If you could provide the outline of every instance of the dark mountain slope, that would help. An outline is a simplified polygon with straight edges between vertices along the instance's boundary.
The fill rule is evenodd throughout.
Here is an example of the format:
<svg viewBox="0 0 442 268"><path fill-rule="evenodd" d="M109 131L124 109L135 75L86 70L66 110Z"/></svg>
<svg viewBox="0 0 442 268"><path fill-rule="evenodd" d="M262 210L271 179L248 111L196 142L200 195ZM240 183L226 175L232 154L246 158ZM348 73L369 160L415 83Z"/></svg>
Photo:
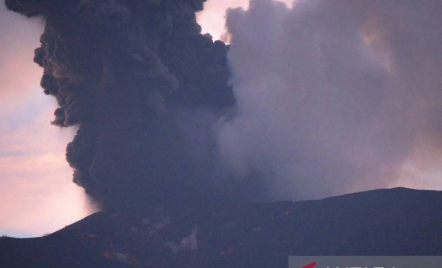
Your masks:
<svg viewBox="0 0 442 268"><path fill-rule="evenodd" d="M213 267L287 267L287 256L295 255L442 255L442 192L424 191L397 188L389 190L378 190L335 197L317 201L215 205L209 204L196 208L187 208L178 212L168 212L158 209L148 211L102 212L90 216L49 236L33 239L19 239L5 238L0 240L0 267Z"/></svg>

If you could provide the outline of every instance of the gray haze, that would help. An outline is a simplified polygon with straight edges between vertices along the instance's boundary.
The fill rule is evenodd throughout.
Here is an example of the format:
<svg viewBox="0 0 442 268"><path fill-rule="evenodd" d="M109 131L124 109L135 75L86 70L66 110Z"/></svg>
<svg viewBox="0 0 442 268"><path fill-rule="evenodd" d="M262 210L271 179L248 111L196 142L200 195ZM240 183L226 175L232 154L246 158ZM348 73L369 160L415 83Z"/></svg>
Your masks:
<svg viewBox="0 0 442 268"><path fill-rule="evenodd" d="M298 1L292 9L272 0L252 0L250 10L236 9L228 11L226 27L230 37L231 47L229 58L233 75L232 81L237 104L236 117L226 119L220 124L218 139L222 160L231 170L245 178L253 173L264 174L271 198L294 199L315 198L352 191L391 186L398 180L405 162L424 168L440 165L441 133L442 45L442 2L438 0L419 1L415 0L372 0L368 1L340 0L327 1L315 0Z"/></svg>

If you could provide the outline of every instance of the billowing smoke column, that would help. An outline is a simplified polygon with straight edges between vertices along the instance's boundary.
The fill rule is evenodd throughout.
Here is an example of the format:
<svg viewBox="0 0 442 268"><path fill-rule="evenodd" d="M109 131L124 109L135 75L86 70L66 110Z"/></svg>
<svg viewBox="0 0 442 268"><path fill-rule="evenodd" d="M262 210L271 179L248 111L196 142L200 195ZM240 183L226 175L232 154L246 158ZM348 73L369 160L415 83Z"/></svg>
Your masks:
<svg viewBox="0 0 442 268"><path fill-rule="evenodd" d="M35 61L45 69L42 84L45 92L57 98L60 108L56 110L54 124L63 127L78 125L79 129L74 141L67 146L67 158L74 170L74 181L81 186L105 208L164 204L179 205L207 201L258 199L308 199L361 190L392 186L403 174L404 167L440 166L442 148L441 144L442 32L442 6L439 0L365 0L297 0L291 8L272 0L251 0L249 10L236 9L228 11L226 23L231 47L203 35L195 19L195 12L202 9L203 0L6 0L7 8L28 16L44 16L46 29L41 39L42 47L36 50ZM231 70L226 65L228 54ZM233 88L229 87L230 71Z"/></svg>
<svg viewBox="0 0 442 268"><path fill-rule="evenodd" d="M235 189L220 186L216 176L223 176L216 166L214 144L210 129L211 123L224 109L234 104L233 94L227 83L229 72L226 61L228 47L220 41L213 42L210 36L203 36L195 18L195 12L202 9L204 0L72 0L68 1L50 0L5 0L9 9L27 16L42 16L46 22L46 27L41 39L41 47L36 50L34 61L45 69L41 83L45 93L56 97L59 107L55 112L53 124L63 127L79 125L78 133L67 148L67 160L74 169L74 181L105 208L162 204L175 204L190 203L205 200L220 200L235 193Z"/></svg>
<svg viewBox="0 0 442 268"><path fill-rule="evenodd" d="M294 2L293 9L272 0L251 0L249 10L235 9L228 12L227 25L231 46L229 57L232 68L235 97L238 109L236 118L226 122L219 135L222 156L232 169L247 176L251 171L266 174L269 195L279 198L315 198L374 188L389 187L400 184L400 179L413 175L413 170L439 170L442 162L442 2L438 0L419 1L413 0L300 0ZM417 187L422 187L417 176Z"/></svg>

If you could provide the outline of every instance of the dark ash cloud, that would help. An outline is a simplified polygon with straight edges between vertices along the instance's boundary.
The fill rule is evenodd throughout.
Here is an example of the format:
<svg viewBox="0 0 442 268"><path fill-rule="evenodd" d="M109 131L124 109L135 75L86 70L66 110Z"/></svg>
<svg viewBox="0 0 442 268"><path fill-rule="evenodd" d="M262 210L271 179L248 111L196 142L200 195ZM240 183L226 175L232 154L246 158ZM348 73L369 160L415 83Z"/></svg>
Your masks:
<svg viewBox="0 0 442 268"><path fill-rule="evenodd" d="M67 160L74 169L74 182L85 188L88 194L108 209L158 204L177 206L198 202L236 200L296 199L314 198L364 189L389 186L397 180L405 163L422 164L439 163L441 152L440 90L442 86L441 30L442 8L438 1L394 0L390 1L316 0L297 1L292 8L272 0L252 0L249 10L236 9L228 11L227 26L231 43L230 48L220 41L213 42L209 35L201 35L201 28L196 22L195 13L203 8L203 0L76 0L68 1L46 0L5 0L8 8L29 17L42 16L47 24L34 60L44 69L42 83L45 93L55 97L59 104L53 124L62 127L77 125L80 130L67 148Z"/></svg>
<svg viewBox="0 0 442 268"><path fill-rule="evenodd" d="M232 194L235 190L220 190L219 181L212 179L215 168L213 154L207 148L213 147L213 136L208 128L197 122L204 110L213 117L234 104L231 87L226 83L230 74L226 61L227 46L221 42L213 42L210 36L200 34L202 28L196 23L195 12L202 9L204 0L155 0L145 1L127 0L69 1L47 0L6 0L7 7L28 17L42 16L46 23L45 31L41 38L41 47L36 50L34 61L45 69L41 84L46 94L54 96L59 104L53 124L62 127L78 125L80 130L67 148L67 160L74 169L74 182L85 188L86 192L106 208L112 208L145 204L178 204L221 199ZM189 152L194 139L204 139L204 157L194 158Z"/></svg>

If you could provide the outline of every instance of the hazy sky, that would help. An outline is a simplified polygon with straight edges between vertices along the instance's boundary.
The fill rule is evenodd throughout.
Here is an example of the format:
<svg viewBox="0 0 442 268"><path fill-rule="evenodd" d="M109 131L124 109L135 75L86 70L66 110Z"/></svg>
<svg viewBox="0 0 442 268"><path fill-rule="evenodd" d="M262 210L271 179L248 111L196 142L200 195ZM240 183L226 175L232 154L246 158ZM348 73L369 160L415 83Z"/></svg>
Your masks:
<svg viewBox="0 0 442 268"><path fill-rule="evenodd" d="M66 144L72 140L74 129L62 130L49 124L56 103L53 99L44 95L39 85L42 70L32 61L34 48L39 47L39 38L42 32L43 22L36 20L28 20L18 15L6 11L2 2L0 8L0 183L0 235L25 236L35 236L54 231L87 215L94 209L89 206L82 189L71 182L72 173L65 159ZM283 93L288 90L286 86L281 86L280 90L260 95L266 102L249 96L255 96L256 91L248 91L249 87L235 86L235 93L240 103L243 114L225 127L220 136L221 143L227 142L223 152L227 158L236 159L236 163L230 163L233 169L246 170L248 164L258 165L267 158L258 159L251 156L262 155L285 159L271 164L278 165L288 174L292 174L290 160L299 156L292 155L293 149L284 142L292 144L297 141L309 142L308 138L294 139L290 136L293 130L287 125L265 116L271 112L280 116L281 120L290 120L286 111L295 112L288 101L295 96ZM285 59L276 51L267 50L274 48L274 44L265 40L279 40L277 46L285 52L288 59L310 55L314 56L315 50L308 48L306 55L301 47L310 44L309 33L307 29L292 32L289 28L285 36L274 36L270 28L257 27L256 22L265 18L276 21L272 26L284 27L290 19L304 19L307 23L321 14L315 14L310 18L294 15L287 15L288 11L267 9L267 13L259 14L259 10L242 16L237 12L230 17L230 28L233 42L232 63L237 73L237 78L259 89L267 90L261 86L273 87L292 81L293 76L279 73L279 77L260 76L267 79L267 84L253 78L262 75L260 68L251 68L244 50L252 48L263 56L255 58L257 64L270 62L274 59L288 67L306 71L303 76L295 77L295 83L302 86L315 84L307 75L318 70L313 66L299 66L283 63ZM408 160L402 165L400 179L389 182L389 186L403 186L415 188L442 190L442 171L433 166L417 165L417 161ZM211 33L216 40L224 34L225 10L230 7L248 7L248 0L209 0L206 4L206 9L198 15L203 31ZM372 54L381 59L376 63L356 53L350 55L348 62L359 61L365 66L376 66L383 63L389 69L381 54ZM265 133L282 138L270 148L254 146L268 140L266 136L259 132L265 122ZM337 34L349 48L354 48L356 43L349 39L348 32L329 29ZM334 144L327 143L331 152L336 152L342 147L343 141L337 138ZM296 36L306 42L300 44L301 50L291 47L294 41L284 37ZM324 94L322 85L326 82L322 80L317 82L317 96ZM284 109L273 110L273 102L282 101ZM239 152L234 146L236 142L246 145L246 149ZM325 125L327 133L333 133L333 126ZM376 35L367 35L365 41L370 42ZM323 106L318 113L324 115L328 113ZM341 70L349 70L355 65L349 64ZM323 26L318 22L316 30L320 32ZM368 74L362 71L355 74L363 77ZM296 116L299 122L309 117ZM335 40L329 36L324 36L327 42ZM335 118L325 117L328 122L334 122ZM362 147L364 157L378 156L366 154ZM341 97L343 92L336 91L336 96ZM315 174L306 170L300 170L307 174ZM326 168L317 172L327 172ZM312 187L307 182L305 188ZM378 163L372 159L373 166ZM343 52L337 48L336 53ZM251 33L247 37L243 33ZM351 140L348 146L353 144Z"/></svg>
<svg viewBox="0 0 442 268"><path fill-rule="evenodd" d="M225 32L225 10L229 9L242 7L241 8L247 9L249 5L249 0L210 0L205 3L205 7L204 11L198 14L198 18L201 25L204 33L209 33L216 39L222 39L222 37ZM293 0L282 0L279 2L283 2L290 6L292 5Z"/></svg>
<svg viewBox="0 0 442 268"><path fill-rule="evenodd" d="M6 11L3 1L0 5L0 126L0 179L1 183L0 194L0 235L5 234L15 236L34 236L53 231L82 218L88 214L89 209L82 189L71 182L71 170L65 160L65 151L66 145L72 138L74 129L62 130L51 125L52 116L55 105L55 100L44 95L39 85L42 71L32 60L35 48L39 46L39 39L43 29L43 22L36 20L27 20L22 16Z"/></svg>

